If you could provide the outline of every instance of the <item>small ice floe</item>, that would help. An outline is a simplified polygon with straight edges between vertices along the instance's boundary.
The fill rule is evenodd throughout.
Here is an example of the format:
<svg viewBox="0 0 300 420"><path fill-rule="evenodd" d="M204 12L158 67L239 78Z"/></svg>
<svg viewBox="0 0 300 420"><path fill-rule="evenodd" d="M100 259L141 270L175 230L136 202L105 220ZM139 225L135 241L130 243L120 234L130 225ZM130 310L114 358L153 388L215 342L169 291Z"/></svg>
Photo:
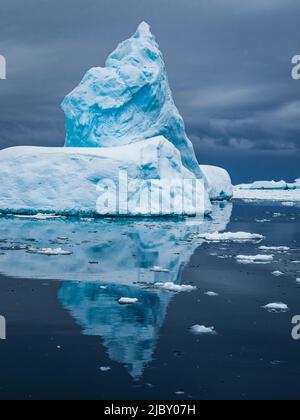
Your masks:
<svg viewBox="0 0 300 420"><path fill-rule="evenodd" d="M296 283L300 285L300 278L296 278Z"/></svg>
<svg viewBox="0 0 300 420"><path fill-rule="evenodd" d="M151 268L150 271L155 272L162 273L166 273L170 272L170 270L163 268L159 266L155 266Z"/></svg>
<svg viewBox="0 0 300 420"><path fill-rule="evenodd" d="M295 202L282 202L282 204L281 202L282 206L289 207L294 207L295 206Z"/></svg>
<svg viewBox="0 0 300 420"><path fill-rule="evenodd" d="M136 298L133 298L123 297L118 300L119 304L124 305L136 304L140 301Z"/></svg>
<svg viewBox="0 0 300 420"><path fill-rule="evenodd" d="M269 219L256 219L256 221L255 219L256 223L267 223L272 221Z"/></svg>
<svg viewBox="0 0 300 420"><path fill-rule="evenodd" d="M210 291L206 292L203 294L210 297L218 297L219 295L220 294Z"/></svg>
<svg viewBox="0 0 300 420"><path fill-rule="evenodd" d="M175 392L175 396L176 395L180 396L185 395L185 392L180 390L180 391Z"/></svg>
<svg viewBox="0 0 300 420"><path fill-rule="evenodd" d="M271 303L264 306L263 307L263 308L272 313L284 313L289 311L289 309L287 305L283 303Z"/></svg>
<svg viewBox="0 0 300 420"><path fill-rule="evenodd" d="M291 262L294 264L300 264L300 261L296 260Z"/></svg>
<svg viewBox="0 0 300 420"><path fill-rule="evenodd" d="M62 217L54 214L50 214L38 213L39 214L31 215L12 215L16 218L29 219L46 220L51 219L57 219Z"/></svg>
<svg viewBox="0 0 300 420"><path fill-rule="evenodd" d="M51 256L67 256L72 255L72 252L70 251L66 251L61 248L29 248L27 251L27 253L42 255Z"/></svg>
<svg viewBox="0 0 300 420"><path fill-rule="evenodd" d="M195 286L188 285L182 284L184 285L179 285L172 282L160 283L162 282L158 282L154 284L155 287L170 291L175 292L189 292L193 291L197 289Z"/></svg>
<svg viewBox="0 0 300 420"><path fill-rule="evenodd" d="M217 335L217 332L216 332L214 327L207 327L199 325L195 325L190 328L192 329L190 329L193 334L200 335Z"/></svg>
<svg viewBox="0 0 300 420"><path fill-rule="evenodd" d="M284 273L280 271L276 271L272 272L272 275L276 277L279 277L284 275Z"/></svg>
<svg viewBox="0 0 300 420"><path fill-rule="evenodd" d="M19 244L15 243L7 244L5 242L5 245L1 245L0 248L0 250L5 251L18 251L27 250L29 246L25 244Z"/></svg>
<svg viewBox="0 0 300 420"><path fill-rule="evenodd" d="M275 251L282 252L286 252L290 250L290 248L285 246L277 246L279 247L273 246L263 246L259 247L259 250L264 251L277 252Z"/></svg>
<svg viewBox="0 0 300 420"><path fill-rule="evenodd" d="M273 261L274 256L272 255L257 255L253 256L241 255L237 255L236 258L237 262L243 264L267 264Z"/></svg>
<svg viewBox="0 0 300 420"><path fill-rule="evenodd" d="M243 232L237 232L233 233L229 232L221 233L216 232L214 233L208 233L197 235L195 236L198 238L203 239L208 242L236 242L238 243L245 242L262 241L265 237L259 234L254 234Z"/></svg>
<svg viewBox="0 0 300 420"><path fill-rule="evenodd" d="M283 215L280 213L274 213L273 216L275 218L280 217Z"/></svg>
<svg viewBox="0 0 300 420"><path fill-rule="evenodd" d="M99 370L104 373L107 372L108 372L112 369L111 368L107 366L102 366L104 367L100 367Z"/></svg>

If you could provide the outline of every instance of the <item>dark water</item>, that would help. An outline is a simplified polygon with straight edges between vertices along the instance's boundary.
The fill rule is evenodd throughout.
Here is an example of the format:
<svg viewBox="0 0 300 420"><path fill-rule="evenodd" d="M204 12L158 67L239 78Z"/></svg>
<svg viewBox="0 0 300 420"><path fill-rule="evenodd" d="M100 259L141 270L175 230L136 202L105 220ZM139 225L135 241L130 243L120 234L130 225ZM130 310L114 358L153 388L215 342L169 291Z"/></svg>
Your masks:
<svg viewBox="0 0 300 420"><path fill-rule="evenodd" d="M287 207L264 204L235 203L231 215L231 208L218 209L217 222L209 222L197 227L169 221L136 222L48 221L0 219L0 313L7 319L7 341L0 341L0 399L298 399L300 395L300 341L294 341L291 336L291 318L300 313L300 289L295 280L300 276L300 265L292 262L300 259L299 207ZM197 230L225 230L265 234L266 240L261 244L213 244L190 241L189 236ZM274 253L274 261L270 264L241 265L233 258L238 254L257 255L259 245L291 247L288 253ZM59 247L74 252L71 256L48 256L30 254L24 250L7 250L12 243ZM194 284L198 288L194 292L177 294L153 288L153 283L166 280L178 283ZM219 335L213 336L196 336L191 333L190 327L196 324L214 326ZM290 307L290 312L277 314L267 312L261 307L272 302L284 302ZM139 305L119 306L118 299L123 296L139 298ZM154 265L170 269L169 273L155 273L150 270ZM276 269L285 273L282 277L275 277L271 274ZM206 297L207 290L219 293L217 297ZM257 223L256 219L267 219L271 222ZM106 372L100 367L110 367Z"/></svg>

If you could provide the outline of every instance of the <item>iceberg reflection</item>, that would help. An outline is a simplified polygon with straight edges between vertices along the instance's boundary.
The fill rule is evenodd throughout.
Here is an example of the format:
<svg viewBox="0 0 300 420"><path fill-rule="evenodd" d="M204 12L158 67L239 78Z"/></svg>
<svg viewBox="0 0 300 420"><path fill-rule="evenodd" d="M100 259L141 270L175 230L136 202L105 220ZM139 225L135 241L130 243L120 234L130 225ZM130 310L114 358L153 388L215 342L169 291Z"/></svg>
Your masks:
<svg viewBox="0 0 300 420"><path fill-rule="evenodd" d="M137 379L141 377L146 366L151 362L161 328L167 313L168 306L174 294L164 290L158 290L152 286L157 282L172 282L180 285L184 268L189 262L196 249L203 243L202 239L194 239L196 233L224 231L231 218L232 203L214 204L213 218L204 220L191 219L187 221L161 220L79 220L61 219L45 220L21 219L4 217L0 218L0 273L14 277L63 280L58 297L63 307L67 309L86 335L97 336L101 338L111 360L125 365L133 378ZM64 250L72 252L72 255L47 256L28 252L28 246L39 248L59 247ZM122 297L138 298L139 303L134 305L119 305L118 300ZM166 271L160 272L152 269L160 266Z"/></svg>

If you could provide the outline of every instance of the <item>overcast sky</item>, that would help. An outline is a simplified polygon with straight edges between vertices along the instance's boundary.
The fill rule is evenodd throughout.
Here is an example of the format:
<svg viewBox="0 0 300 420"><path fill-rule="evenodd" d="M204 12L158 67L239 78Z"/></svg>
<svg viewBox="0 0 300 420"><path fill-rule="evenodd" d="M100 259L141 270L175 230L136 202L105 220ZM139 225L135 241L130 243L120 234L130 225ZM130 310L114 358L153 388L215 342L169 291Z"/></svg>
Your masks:
<svg viewBox="0 0 300 420"><path fill-rule="evenodd" d="M291 58L300 52L299 36L300 0L67 0L0 0L0 53L7 59L7 81L0 80L0 148L18 145L62 146L64 142L64 116L59 107L63 97L75 87L90 67L104 65L105 59L118 43L131 36L142 19L150 24L164 54L176 103L185 120L188 134L194 144L200 163L224 166L231 172L234 183L262 179L284 178L290 181L300 176L299 162L300 154L300 82L291 78Z"/></svg>

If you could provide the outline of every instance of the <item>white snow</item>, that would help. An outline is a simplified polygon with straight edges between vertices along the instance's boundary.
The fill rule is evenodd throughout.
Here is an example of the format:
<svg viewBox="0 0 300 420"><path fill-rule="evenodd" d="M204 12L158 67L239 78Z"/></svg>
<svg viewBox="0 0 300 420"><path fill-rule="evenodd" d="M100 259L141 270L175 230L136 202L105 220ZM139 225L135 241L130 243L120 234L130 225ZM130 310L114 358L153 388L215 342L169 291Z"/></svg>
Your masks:
<svg viewBox="0 0 300 420"><path fill-rule="evenodd" d="M243 242L262 241L264 238L264 236L259 234L254 234L243 232L237 232L233 233L229 232L221 233L215 232L213 233L206 233L197 235L197 238L203 239L209 242L236 242L240 243Z"/></svg>
<svg viewBox="0 0 300 420"><path fill-rule="evenodd" d="M33 254L37 254L49 256L65 256L72 255L72 252L70 251L66 251L61 248L30 248L26 251L29 253Z"/></svg>
<svg viewBox="0 0 300 420"><path fill-rule="evenodd" d="M287 312L289 309L287 305L283 303L272 303L265 305L263 308L269 311L269 312L276 313Z"/></svg>
<svg viewBox="0 0 300 420"><path fill-rule="evenodd" d="M231 199L233 196L233 189L231 179L229 173L225 169L213 166L205 165L200 165L200 168L204 176L208 190L209 197L212 201L227 200Z"/></svg>
<svg viewBox="0 0 300 420"><path fill-rule="evenodd" d="M130 304L136 304L140 301L136 298L133 298L123 297L118 300L118 302L121 304L125 304L123 305Z"/></svg>
<svg viewBox="0 0 300 420"><path fill-rule="evenodd" d="M200 335L217 335L217 332L216 332L214 327L206 327L202 325L195 325L191 327L191 331L193 334Z"/></svg>
<svg viewBox="0 0 300 420"><path fill-rule="evenodd" d="M196 290L196 287L189 285L179 285L172 282L168 282L164 283L160 282L156 282L154 286L162 289L174 292L190 292Z"/></svg>
<svg viewBox="0 0 300 420"><path fill-rule="evenodd" d="M236 259L239 263L246 264L254 264L252 263L260 264L264 264L269 263L273 260L274 256L272 255L258 255L252 256L242 255L238 255L237 257L236 255Z"/></svg>

